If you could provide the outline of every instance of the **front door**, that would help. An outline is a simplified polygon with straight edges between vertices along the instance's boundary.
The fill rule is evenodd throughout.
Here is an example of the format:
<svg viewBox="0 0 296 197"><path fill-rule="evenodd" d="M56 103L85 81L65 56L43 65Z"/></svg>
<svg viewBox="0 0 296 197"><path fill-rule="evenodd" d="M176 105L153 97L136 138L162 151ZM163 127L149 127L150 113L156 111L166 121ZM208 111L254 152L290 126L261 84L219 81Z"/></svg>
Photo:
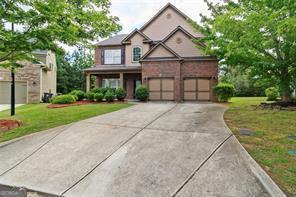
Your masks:
<svg viewBox="0 0 296 197"><path fill-rule="evenodd" d="M134 99L135 97L135 90L142 84L141 80L137 79L138 80L134 80L134 85L133 94Z"/></svg>

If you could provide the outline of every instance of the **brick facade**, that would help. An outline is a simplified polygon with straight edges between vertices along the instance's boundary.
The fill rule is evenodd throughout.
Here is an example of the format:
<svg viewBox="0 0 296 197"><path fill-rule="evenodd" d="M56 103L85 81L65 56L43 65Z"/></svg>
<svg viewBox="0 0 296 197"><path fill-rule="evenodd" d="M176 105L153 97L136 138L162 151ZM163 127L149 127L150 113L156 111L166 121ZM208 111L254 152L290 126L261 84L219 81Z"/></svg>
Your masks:
<svg viewBox="0 0 296 197"><path fill-rule="evenodd" d="M213 87L217 84L218 80L218 61L214 60L208 61L179 61L156 61L142 62L142 83L148 87L148 78L174 78L175 86L175 101L179 102L183 100L183 80L188 77L203 78L207 78L211 79L211 101L217 101L217 98L213 91Z"/></svg>

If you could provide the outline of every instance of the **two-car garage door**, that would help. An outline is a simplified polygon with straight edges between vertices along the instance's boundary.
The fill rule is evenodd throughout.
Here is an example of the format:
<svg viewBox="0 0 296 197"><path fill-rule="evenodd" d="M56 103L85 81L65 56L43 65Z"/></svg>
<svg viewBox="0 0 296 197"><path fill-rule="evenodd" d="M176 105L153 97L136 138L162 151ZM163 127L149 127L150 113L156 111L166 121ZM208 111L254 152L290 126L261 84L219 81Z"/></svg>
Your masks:
<svg viewBox="0 0 296 197"><path fill-rule="evenodd" d="M188 100L195 101L193 100L206 101L210 101L210 79L204 78L187 78L189 79L184 79L184 100Z"/></svg>
<svg viewBox="0 0 296 197"><path fill-rule="evenodd" d="M210 79L208 78L185 78L183 82L184 88L183 97L185 101L210 101L211 99L211 92ZM148 80L149 96L149 100L165 100L170 101L175 100L175 91L174 86L175 82L173 78L151 78Z"/></svg>
<svg viewBox="0 0 296 197"><path fill-rule="evenodd" d="M16 81L15 86L15 100L16 104L22 104L27 103L27 82L23 81ZM0 81L0 104L10 104L10 98L11 92L10 94L11 88L11 82L7 81Z"/></svg>

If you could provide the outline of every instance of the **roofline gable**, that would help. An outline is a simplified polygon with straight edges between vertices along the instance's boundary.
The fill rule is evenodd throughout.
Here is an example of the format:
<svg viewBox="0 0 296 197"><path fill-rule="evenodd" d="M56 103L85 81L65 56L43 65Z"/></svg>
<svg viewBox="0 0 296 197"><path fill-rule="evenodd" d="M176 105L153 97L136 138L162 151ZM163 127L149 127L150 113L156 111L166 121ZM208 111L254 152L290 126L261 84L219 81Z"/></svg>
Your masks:
<svg viewBox="0 0 296 197"><path fill-rule="evenodd" d="M137 33L141 35L142 37L146 39L147 42L152 42L152 40L146 35L142 32L140 31L136 28L137 29L135 29L123 39L121 43L124 44L128 44L131 42L128 42L128 38L129 39L134 35Z"/></svg>
<svg viewBox="0 0 296 197"><path fill-rule="evenodd" d="M138 30L141 31L142 31L148 27L157 17L161 14L169 7L170 7L174 10L180 15L187 20L191 18L189 17L177 8L172 4L170 3L168 3L160 10L147 22Z"/></svg>
<svg viewBox="0 0 296 197"><path fill-rule="evenodd" d="M182 59L181 56L180 56L174 51L162 42L159 42L159 43L149 50L140 60L141 61L143 60L148 56L157 48L161 45L163 47L172 54L176 57L176 58L181 60Z"/></svg>

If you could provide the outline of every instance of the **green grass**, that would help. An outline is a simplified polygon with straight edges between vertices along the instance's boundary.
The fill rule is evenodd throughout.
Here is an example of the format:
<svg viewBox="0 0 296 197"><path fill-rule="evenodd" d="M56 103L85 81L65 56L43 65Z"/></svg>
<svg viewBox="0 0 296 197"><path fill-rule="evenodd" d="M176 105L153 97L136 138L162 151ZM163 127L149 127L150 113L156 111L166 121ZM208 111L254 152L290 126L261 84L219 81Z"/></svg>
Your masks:
<svg viewBox="0 0 296 197"><path fill-rule="evenodd" d="M225 121L241 143L251 155L263 168L281 188L287 196L296 196L296 156L288 155L288 150L296 149L296 141L286 138L289 136L296 135L296 111L260 110L255 108L253 105L257 105L261 102L267 99L260 97L251 97L245 98L233 98L229 104L227 104L229 107L224 116ZM255 136L243 136L239 135L239 128L248 128L255 132Z"/></svg>
<svg viewBox="0 0 296 197"><path fill-rule="evenodd" d="M13 117L9 116L10 111L8 110L0 112L0 119L16 119L22 121L22 126L4 133L0 133L0 142L9 140L32 133L55 127L62 125L89 118L95 116L118 110L130 106L131 104L122 103L124 104L92 104L59 108L52 109L46 108L47 104L29 104L22 106L16 108L16 115Z"/></svg>

